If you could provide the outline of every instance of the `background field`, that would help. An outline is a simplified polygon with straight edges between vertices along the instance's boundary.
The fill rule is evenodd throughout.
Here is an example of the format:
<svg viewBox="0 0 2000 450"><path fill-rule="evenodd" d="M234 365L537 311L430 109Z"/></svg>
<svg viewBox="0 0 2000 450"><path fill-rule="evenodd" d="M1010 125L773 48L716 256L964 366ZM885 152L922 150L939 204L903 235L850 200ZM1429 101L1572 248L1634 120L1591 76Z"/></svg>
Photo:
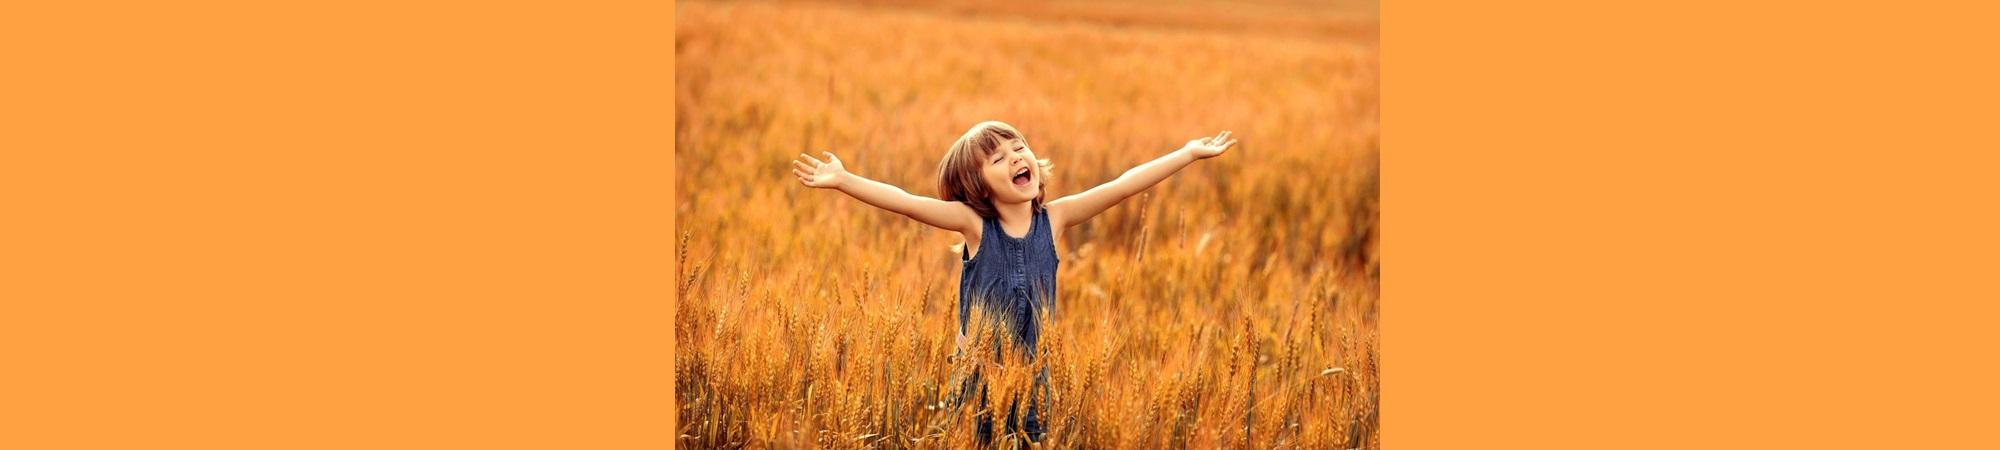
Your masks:
<svg viewBox="0 0 2000 450"><path fill-rule="evenodd" d="M829 191L801 188L788 173L788 161L799 152L834 151L858 174L933 196L936 165L946 146L973 123L991 119L1013 123L1054 167L1051 197L1080 191L1195 138L1231 129L1243 142L1224 157L1204 161L1066 234L1060 250L1058 314L1043 343L1054 392L1049 445L1065 447L1377 448L1378 126L1377 14L1373 2L1133 3L680 3L676 16L677 218L682 235L676 365L680 443L690 447L971 447L967 413L951 410L944 387L973 363L954 357L958 238ZM1022 365L981 362L999 374L995 400L1017 393Z"/></svg>

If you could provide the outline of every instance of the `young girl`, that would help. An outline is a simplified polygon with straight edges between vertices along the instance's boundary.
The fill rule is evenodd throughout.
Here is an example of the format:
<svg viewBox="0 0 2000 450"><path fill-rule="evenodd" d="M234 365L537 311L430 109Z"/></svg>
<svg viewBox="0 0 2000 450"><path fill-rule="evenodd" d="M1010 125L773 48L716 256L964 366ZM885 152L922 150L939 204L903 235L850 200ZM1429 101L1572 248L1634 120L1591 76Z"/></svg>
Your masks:
<svg viewBox="0 0 2000 450"><path fill-rule="evenodd" d="M1221 155L1235 143L1228 132L1189 141L1184 147L1133 168L1113 180L1086 191L1044 202L1048 161L1036 158L1020 131L1002 122L986 121L974 126L952 144L938 166L938 199L914 195L899 188L849 173L831 152L824 153L825 161L802 153L791 170L801 184L812 188L835 189L864 202L964 236L959 316L961 348L966 337L971 308L978 306L1002 323L1017 345L1031 360L1040 333L1038 321L1051 313L1055 303L1057 258L1055 242L1061 238L1064 229L1086 221L1110 207L1154 185L1196 161ZM1031 439L1039 441L1043 430L1033 402L1023 425ZM991 435L990 421L980 422L982 441ZM978 382L975 374L967 388Z"/></svg>

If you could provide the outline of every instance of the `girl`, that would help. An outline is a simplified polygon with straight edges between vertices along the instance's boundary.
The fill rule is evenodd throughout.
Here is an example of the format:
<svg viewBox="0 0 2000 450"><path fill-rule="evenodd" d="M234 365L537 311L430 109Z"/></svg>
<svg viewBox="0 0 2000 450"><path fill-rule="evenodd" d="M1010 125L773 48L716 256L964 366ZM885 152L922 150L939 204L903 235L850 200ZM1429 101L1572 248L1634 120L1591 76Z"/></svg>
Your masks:
<svg viewBox="0 0 2000 450"><path fill-rule="evenodd" d="M1038 320L1050 314L1055 303L1057 258L1055 242L1061 238L1064 229L1086 221L1110 207L1154 185L1196 161L1221 155L1235 143L1229 132L1190 141L1182 148L1128 170L1116 179L1082 192L1044 202L1049 163L1036 157L1019 131L1000 121L979 122L953 143L938 166L938 199L914 195L899 188L850 173L832 152L825 152L826 161L802 153L791 171L807 187L838 190L866 203L964 236L959 316L962 349L972 307L982 307L1012 335L1014 343L1031 359L1040 333ZM1032 440L1040 441L1042 428L1033 403L1023 425ZM990 421L980 422L981 440L991 435ZM966 389L978 382L975 374Z"/></svg>

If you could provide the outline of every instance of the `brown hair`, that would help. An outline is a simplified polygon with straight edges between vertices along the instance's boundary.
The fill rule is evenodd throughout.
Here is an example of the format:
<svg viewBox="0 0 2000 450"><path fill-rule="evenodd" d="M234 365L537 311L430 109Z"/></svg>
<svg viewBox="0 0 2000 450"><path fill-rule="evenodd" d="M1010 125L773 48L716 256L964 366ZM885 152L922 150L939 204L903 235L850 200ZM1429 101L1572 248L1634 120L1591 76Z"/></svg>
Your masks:
<svg viewBox="0 0 2000 450"><path fill-rule="evenodd" d="M975 125L950 146L939 165L938 189L941 200L964 203L983 218L998 218L997 210L992 203L990 191L980 172L987 158L1008 140L1025 139L1017 129L1005 123L997 121L986 121ZM1041 209L1046 192L1047 176L1051 173L1049 160L1043 159L1035 162L1040 172L1041 185L1032 203L1035 209Z"/></svg>

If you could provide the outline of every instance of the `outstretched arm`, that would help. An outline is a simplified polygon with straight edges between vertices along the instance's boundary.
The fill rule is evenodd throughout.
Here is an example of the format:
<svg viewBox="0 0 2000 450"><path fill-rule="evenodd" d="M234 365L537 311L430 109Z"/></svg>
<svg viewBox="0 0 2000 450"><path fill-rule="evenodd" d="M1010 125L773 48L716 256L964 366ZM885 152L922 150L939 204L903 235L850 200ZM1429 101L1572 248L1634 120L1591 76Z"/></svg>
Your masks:
<svg viewBox="0 0 2000 450"><path fill-rule="evenodd" d="M1128 170L1116 179L1082 192L1048 202L1047 208L1058 229L1084 222L1112 206L1147 189L1196 161L1220 155L1237 142L1230 137L1230 132L1224 131L1218 136L1193 140L1182 148Z"/></svg>
<svg viewBox="0 0 2000 450"><path fill-rule="evenodd" d="M799 159L793 161L793 173L801 184L815 188L835 189L870 205L906 216L931 226L963 233L980 223L976 213L963 204L914 195L898 187L849 173L839 159L830 152L824 152L827 162L802 153Z"/></svg>

